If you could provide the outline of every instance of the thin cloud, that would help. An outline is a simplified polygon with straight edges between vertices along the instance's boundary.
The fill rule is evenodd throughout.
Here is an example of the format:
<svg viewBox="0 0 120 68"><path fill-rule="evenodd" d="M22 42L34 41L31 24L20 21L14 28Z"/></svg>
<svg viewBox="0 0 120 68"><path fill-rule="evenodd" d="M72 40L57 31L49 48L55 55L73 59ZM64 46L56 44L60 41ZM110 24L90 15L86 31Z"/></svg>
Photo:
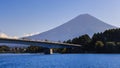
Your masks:
<svg viewBox="0 0 120 68"><path fill-rule="evenodd" d="M3 38L8 38L9 36L8 35L4 33L0 33L0 37Z"/></svg>
<svg viewBox="0 0 120 68"><path fill-rule="evenodd" d="M34 33L24 34L24 37L35 35L40 33L38 32Z"/></svg>
<svg viewBox="0 0 120 68"><path fill-rule="evenodd" d="M8 36L7 34L0 32L0 38L9 38L18 39L18 37L16 36Z"/></svg>

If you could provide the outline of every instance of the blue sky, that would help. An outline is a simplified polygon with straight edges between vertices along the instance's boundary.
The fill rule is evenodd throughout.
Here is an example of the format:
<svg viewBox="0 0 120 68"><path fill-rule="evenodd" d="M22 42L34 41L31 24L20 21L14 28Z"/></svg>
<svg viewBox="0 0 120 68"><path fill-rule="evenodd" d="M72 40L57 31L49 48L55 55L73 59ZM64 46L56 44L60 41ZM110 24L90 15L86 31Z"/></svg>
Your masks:
<svg viewBox="0 0 120 68"><path fill-rule="evenodd" d="M120 0L0 0L0 32L3 32L11 36L16 36L21 37L25 35L25 34L34 33L43 32L58 26L81 14L87 13L98 18L107 23L113 25L120 27Z"/></svg>

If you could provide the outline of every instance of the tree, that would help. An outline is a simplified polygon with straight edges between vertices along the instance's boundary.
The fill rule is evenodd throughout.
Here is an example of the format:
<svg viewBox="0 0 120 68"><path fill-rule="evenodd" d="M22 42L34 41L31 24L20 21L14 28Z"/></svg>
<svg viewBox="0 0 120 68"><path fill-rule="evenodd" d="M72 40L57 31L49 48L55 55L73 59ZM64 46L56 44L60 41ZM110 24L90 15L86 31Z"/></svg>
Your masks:
<svg viewBox="0 0 120 68"><path fill-rule="evenodd" d="M120 42L118 42L117 41L116 46L117 53L120 53Z"/></svg>
<svg viewBox="0 0 120 68"><path fill-rule="evenodd" d="M112 53L116 52L116 47L114 46L116 46L115 42L106 42L106 52L108 53Z"/></svg>
<svg viewBox="0 0 120 68"><path fill-rule="evenodd" d="M102 41L98 41L95 43L96 47L103 47L104 45Z"/></svg>
<svg viewBox="0 0 120 68"><path fill-rule="evenodd" d="M110 29L103 32L97 33L96 33L92 36L92 40L87 34L71 39L73 40L68 40L67 42L69 43L83 45L81 47L76 50L77 51L79 52L80 50L78 49L82 49L82 52L86 52L89 53L87 52L95 53L93 52L102 53L120 53L120 28L116 28L118 29Z"/></svg>
<svg viewBox="0 0 120 68"><path fill-rule="evenodd" d="M86 34L81 36L80 36L73 39L72 42L73 43L75 44L86 45L91 42L91 38Z"/></svg>
<svg viewBox="0 0 120 68"><path fill-rule="evenodd" d="M95 46L95 48L97 53L101 53L104 52L104 48L103 50L104 45L102 41L96 41Z"/></svg>
<svg viewBox="0 0 120 68"><path fill-rule="evenodd" d="M37 46L29 46L26 50L26 52L33 53L39 53L44 51L44 48Z"/></svg>
<svg viewBox="0 0 120 68"><path fill-rule="evenodd" d="M0 52L7 52L11 49L7 46L3 45L4 46L0 46Z"/></svg>
<svg viewBox="0 0 120 68"><path fill-rule="evenodd" d="M68 40L63 42L66 43L72 43L71 39Z"/></svg>

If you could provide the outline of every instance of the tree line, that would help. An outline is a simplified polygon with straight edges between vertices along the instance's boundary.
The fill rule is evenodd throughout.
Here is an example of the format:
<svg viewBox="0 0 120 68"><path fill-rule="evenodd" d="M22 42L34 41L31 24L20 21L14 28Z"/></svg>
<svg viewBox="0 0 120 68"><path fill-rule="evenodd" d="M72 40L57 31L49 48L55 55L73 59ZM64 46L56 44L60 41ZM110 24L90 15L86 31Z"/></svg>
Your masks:
<svg viewBox="0 0 120 68"><path fill-rule="evenodd" d="M83 45L79 48L73 49L74 50L71 49L72 52L81 53L120 53L120 28L116 28L118 29L110 29L103 32L97 33L96 33L91 37L93 38L88 37L90 36L86 34L72 39L65 41L63 42L66 43L76 44Z"/></svg>

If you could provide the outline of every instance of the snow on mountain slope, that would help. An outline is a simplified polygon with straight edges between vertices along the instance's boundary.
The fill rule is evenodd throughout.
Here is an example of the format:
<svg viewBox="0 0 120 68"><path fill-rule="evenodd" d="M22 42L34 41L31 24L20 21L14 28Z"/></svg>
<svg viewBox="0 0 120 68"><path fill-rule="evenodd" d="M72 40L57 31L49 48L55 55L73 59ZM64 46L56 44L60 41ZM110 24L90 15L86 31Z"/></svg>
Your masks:
<svg viewBox="0 0 120 68"><path fill-rule="evenodd" d="M66 23L55 28L45 32L35 35L27 37L27 38L35 40L44 40L46 39L52 41L62 41L74 38L75 37L77 37L84 34L87 34L91 36L95 33L98 32L102 32L107 29L116 28L116 27L103 22L100 20L88 14L83 14L81 15L80 15L71 20Z"/></svg>

